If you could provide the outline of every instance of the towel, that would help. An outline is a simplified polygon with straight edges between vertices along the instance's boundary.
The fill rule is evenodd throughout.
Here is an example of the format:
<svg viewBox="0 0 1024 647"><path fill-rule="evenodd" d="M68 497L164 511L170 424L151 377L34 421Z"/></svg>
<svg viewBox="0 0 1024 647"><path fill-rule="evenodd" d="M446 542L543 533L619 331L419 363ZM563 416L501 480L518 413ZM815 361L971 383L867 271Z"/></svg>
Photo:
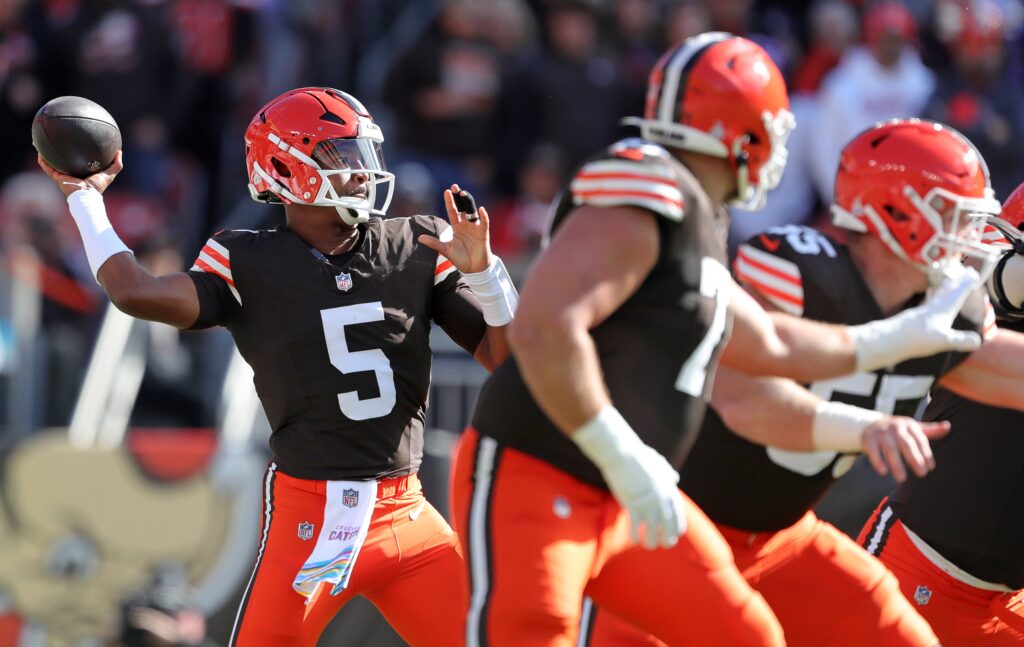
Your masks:
<svg viewBox="0 0 1024 647"><path fill-rule="evenodd" d="M377 481L328 481L323 523L315 545L293 582L293 590L309 599L322 581L332 584L331 595L336 595L346 587L353 571L358 555L367 535L376 499Z"/></svg>

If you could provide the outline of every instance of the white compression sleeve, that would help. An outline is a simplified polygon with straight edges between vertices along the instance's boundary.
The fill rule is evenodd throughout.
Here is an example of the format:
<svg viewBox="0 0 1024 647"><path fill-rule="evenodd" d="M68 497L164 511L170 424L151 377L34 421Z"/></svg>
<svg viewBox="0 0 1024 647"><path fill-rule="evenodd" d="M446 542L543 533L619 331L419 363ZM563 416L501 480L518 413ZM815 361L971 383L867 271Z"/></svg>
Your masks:
<svg viewBox="0 0 1024 647"><path fill-rule="evenodd" d="M506 325L512 321L518 302L518 293L500 257L492 256L492 261L484 271L473 273L463 273L462 278L470 288L480 304L487 326L498 327Z"/></svg>
<svg viewBox="0 0 1024 647"><path fill-rule="evenodd" d="M91 189L82 189L72 193L67 199L71 214L80 232L89 264L94 276L97 276L100 268L111 256L123 252L131 252L114 230L107 216L101 192Z"/></svg>

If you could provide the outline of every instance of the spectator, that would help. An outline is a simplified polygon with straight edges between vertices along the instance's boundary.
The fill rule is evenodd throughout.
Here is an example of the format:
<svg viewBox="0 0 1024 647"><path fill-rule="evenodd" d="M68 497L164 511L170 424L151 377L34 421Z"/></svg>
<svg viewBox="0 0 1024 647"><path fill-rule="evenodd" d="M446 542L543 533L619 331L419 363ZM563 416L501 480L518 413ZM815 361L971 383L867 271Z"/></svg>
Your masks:
<svg viewBox="0 0 1024 647"><path fill-rule="evenodd" d="M857 32L857 18L853 9L846 0L820 0L810 10L811 46L803 64L796 73L796 88L790 98L790 108L796 118L797 126L787 141L788 159L785 172L779 185L762 211L751 214L734 210L730 236L732 247L771 226L786 224L805 224L811 220L819 203L813 184L807 180L813 175L812 142L818 135L820 115L820 102L816 92L823 76L839 61L842 54L853 42Z"/></svg>
<svg viewBox="0 0 1024 647"><path fill-rule="evenodd" d="M1019 183L1024 174L1024 163L1020 143L1024 137L1024 91L1007 76L1004 64L1004 23L1002 11L992 0L975 0L969 4L947 1L940 5L938 13L941 40L945 42L954 63L953 73L942 77L928 107L928 115L961 131L976 145L989 165L993 187L998 197L1005 198Z"/></svg>
<svg viewBox="0 0 1024 647"><path fill-rule="evenodd" d="M671 6L668 11L668 15L665 22L664 45L668 47L682 42L688 38L711 29L711 18L705 5L695 0L684 0Z"/></svg>
<svg viewBox="0 0 1024 647"><path fill-rule="evenodd" d="M526 63L518 72L502 101L508 120L502 124L502 137L499 147L503 158L497 180L507 182L501 188L507 196L515 191L516 169L535 143L544 141L553 143L561 149L569 166L578 164L601 147L604 142L614 139L619 130L618 121L626 112L624 81L615 60L603 49L599 34L602 7L594 0L550 0L546 5L547 49Z"/></svg>
<svg viewBox="0 0 1024 647"><path fill-rule="evenodd" d="M427 167L438 181L455 182L479 196L490 179L487 141L492 141L496 103L501 87L499 53L484 31L488 3L477 0L447 0L432 27L395 65L385 85L383 98L394 113L400 152L393 156L403 161L416 161Z"/></svg>
<svg viewBox="0 0 1024 647"><path fill-rule="evenodd" d="M870 8L864 16L862 30L865 44L846 50L838 67L827 76L821 90L821 117L812 142L813 177L821 199L827 204L831 201L833 181L841 149L854 136L874 123L891 118L920 116L935 86L934 74L924 66L915 47L917 32L913 17L903 4L887 1Z"/></svg>
<svg viewBox="0 0 1024 647"><path fill-rule="evenodd" d="M625 102L627 114L643 114L648 76L662 50L661 45L653 40L657 8L653 0L619 0L614 7L614 46L624 80L626 97Z"/></svg>
<svg viewBox="0 0 1024 647"><path fill-rule="evenodd" d="M495 209L491 224L492 247L512 266L513 262L528 260L538 249L548 227L549 211L565 178L566 170L560 150L554 145L547 143L539 143L532 148L518 174L518 191L516 196Z"/></svg>
<svg viewBox="0 0 1024 647"><path fill-rule="evenodd" d="M43 89L38 74L38 64L39 48L23 22L26 6L25 0L0 0L0 141L4 141L4 153L0 157L0 178L6 177L24 168L34 157L27 134L34 114L43 101Z"/></svg>

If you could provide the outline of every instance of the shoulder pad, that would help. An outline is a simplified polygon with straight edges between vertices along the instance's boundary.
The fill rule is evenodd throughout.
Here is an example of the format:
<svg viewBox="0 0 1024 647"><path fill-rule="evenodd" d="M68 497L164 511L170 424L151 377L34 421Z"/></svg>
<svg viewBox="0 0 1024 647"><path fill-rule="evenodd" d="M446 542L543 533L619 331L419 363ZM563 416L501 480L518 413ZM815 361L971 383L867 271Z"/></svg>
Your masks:
<svg viewBox="0 0 1024 647"><path fill-rule="evenodd" d="M605 156L588 162L581 167L570 183L573 205L591 204L597 206L633 206L646 209L674 221L682 221L684 214L684 202L680 175L671 162L671 156L661 147L641 139L628 139L619 142L609 148Z"/></svg>

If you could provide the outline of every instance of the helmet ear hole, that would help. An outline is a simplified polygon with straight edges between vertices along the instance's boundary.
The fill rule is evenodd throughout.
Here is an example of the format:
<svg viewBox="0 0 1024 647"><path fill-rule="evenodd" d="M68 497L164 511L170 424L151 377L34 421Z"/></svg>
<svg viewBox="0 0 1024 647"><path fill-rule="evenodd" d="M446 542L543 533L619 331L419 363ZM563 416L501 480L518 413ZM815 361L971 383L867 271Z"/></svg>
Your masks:
<svg viewBox="0 0 1024 647"><path fill-rule="evenodd" d="M277 172L280 177L285 178L291 178L291 172L283 162L275 157L271 157L271 163Z"/></svg>

